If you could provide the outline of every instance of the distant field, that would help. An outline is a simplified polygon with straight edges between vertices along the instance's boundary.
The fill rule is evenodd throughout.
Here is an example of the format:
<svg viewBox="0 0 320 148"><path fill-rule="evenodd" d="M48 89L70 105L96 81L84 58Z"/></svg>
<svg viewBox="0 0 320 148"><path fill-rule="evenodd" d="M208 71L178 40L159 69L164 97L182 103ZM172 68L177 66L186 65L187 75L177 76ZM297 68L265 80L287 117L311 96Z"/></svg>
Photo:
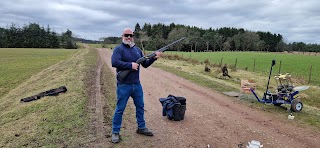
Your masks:
<svg viewBox="0 0 320 148"><path fill-rule="evenodd" d="M304 82L308 82L310 72L310 68L312 64L311 79L311 84L320 85L320 57L312 55L292 54L269 53L249 52L173 52L169 51L164 54L174 54L188 58L196 59L201 62L207 59L212 63L220 64L222 58L222 64L235 65L237 59L236 67L242 69L246 69L249 71L253 71L263 73L268 75L270 70L271 62L274 58L276 60L276 64L273 68L273 74L279 74L280 63L281 61L281 69L280 73L291 73L293 78L298 78L304 81ZM254 60L255 62L255 68L254 65Z"/></svg>
<svg viewBox="0 0 320 148"><path fill-rule="evenodd" d="M22 49L16 48L12 49L8 48L0 48L0 70L1 74L0 79L0 98L10 90L14 88L26 79L30 78L34 74L39 72L45 68L69 57L78 50L56 49Z"/></svg>
<svg viewBox="0 0 320 148"><path fill-rule="evenodd" d="M102 48L102 44L87 44L91 47L96 48ZM105 45L106 47L104 48L113 48L119 44L107 44Z"/></svg>
<svg viewBox="0 0 320 148"><path fill-rule="evenodd" d="M102 45L100 44L87 44L91 47L96 48L102 48Z"/></svg>

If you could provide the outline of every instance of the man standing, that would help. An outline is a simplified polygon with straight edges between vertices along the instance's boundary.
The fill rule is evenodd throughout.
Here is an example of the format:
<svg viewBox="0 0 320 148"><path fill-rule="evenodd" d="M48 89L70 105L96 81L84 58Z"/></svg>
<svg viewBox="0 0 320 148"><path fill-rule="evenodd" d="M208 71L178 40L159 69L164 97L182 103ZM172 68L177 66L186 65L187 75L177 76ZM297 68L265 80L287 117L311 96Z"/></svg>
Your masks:
<svg viewBox="0 0 320 148"><path fill-rule="evenodd" d="M140 71L139 64L135 63L140 57L143 57L143 54L140 48L136 47L134 42L133 35L134 37L133 31L129 28L123 29L122 39L122 43L116 47L114 49L112 56L112 67L115 67L117 72L124 70L132 70L125 79L121 81L117 79L117 97L116 110L115 108L112 124L112 142L117 144L120 140L120 130L122 122L122 117L129 98L132 97L136 108L136 121L138 126L137 131L138 134L142 134L148 136L153 136L152 132L146 128L144 117L144 96L142 87L140 83L139 72ZM161 56L161 52L156 52L156 56L145 61L141 65L146 68L152 64L156 60Z"/></svg>

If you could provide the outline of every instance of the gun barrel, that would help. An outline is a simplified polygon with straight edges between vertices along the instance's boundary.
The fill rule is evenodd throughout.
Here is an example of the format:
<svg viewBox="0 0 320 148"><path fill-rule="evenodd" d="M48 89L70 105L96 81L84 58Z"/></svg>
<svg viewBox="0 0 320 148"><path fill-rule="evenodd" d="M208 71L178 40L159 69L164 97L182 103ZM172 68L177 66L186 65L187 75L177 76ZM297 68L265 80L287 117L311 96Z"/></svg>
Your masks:
<svg viewBox="0 0 320 148"><path fill-rule="evenodd" d="M163 52L169 48L167 47L169 47L177 43L186 38L187 37L184 37L180 38L180 39L173 42L155 51L162 52ZM150 58L156 56L155 52L154 52L150 54L146 56L146 57Z"/></svg>
<svg viewBox="0 0 320 148"><path fill-rule="evenodd" d="M117 80L122 81L124 80L131 71L132 70L122 70L124 71L119 71L117 74ZM177 43L186 38L187 37L184 37L180 38L180 39L173 42L157 50L157 51L161 52L165 52L163 51L167 50L168 47ZM152 53L144 57L139 58L139 59L135 62L139 64L143 62L149 58L154 57L156 56L155 52Z"/></svg>
<svg viewBox="0 0 320 148"><path fill-rule="evenodd" d="M162 52L166 50L166 49L172 45L173 45L181 41L182 40L183 40L187 37L184 37L180 38L180 39L173 42L157 50L158 51Z"/></svg>

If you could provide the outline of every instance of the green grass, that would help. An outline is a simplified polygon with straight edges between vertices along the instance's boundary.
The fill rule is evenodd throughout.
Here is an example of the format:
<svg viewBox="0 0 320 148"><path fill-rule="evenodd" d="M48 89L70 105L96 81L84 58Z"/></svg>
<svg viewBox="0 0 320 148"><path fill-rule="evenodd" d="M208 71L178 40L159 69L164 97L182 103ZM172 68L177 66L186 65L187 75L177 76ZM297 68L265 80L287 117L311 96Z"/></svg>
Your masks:
<svg viewBox="0 0 320 148"><path fill-rule="evenodd" d="M89 47L94 48L102 48L102 44L89 44L88 43Z"/></svg>
<svg viewBox="0 0 320 148"><path fill-rule="evenodd" d="M273 74L278 74L280 69L280 73L291 73L293 78L297 78L300 82L308 83L311 65L312 65L311 78L311 84L320 86L320 75L318 75L320 72L320 66L319 68L320 63L319 56L310 55L294 54L265 53L261 52L172 52L165 52L165 54L169 54L177 55L186 59L189 58L196 59L201 62L202 62L208 59L210 63L220 64L222 59L222 64L235 65L237 69L246 69L249 71L261 73L269 73L271 65L271 61L274 59L276 60L276 64L273 68ZM280 67L280 62L281 64L281 70Z"/></svg>
<svg viewBox="0 0 320 148"><path fill-rule="evenodd" d="M21 81L14 89L9 89L7 94L0 98L0 147L85 147L89 147L91 141L95 141L89 135L89 118L87 112L87 95L84 82L88 69L95 67L97 56L95 50L84 49L72 50L62 50L20 49L16 52L6 51L16 64L23 63L30 67L23 73L30 73L26 79L22 74L15 77ZM20 99L26 97L31 96L50 89L56 88L63 85L67 87L68 91L57 96L44 97L35 101L24 103L20 103ZM46 59L55 61L55 64L50 62L46 62ZM15 66L10 66L14 70L21 71L14 68L20 68ZM19 50L29 50L27 52ZM30 66L32 65L42 65L40 66ZM45 63L44 65L38 63ZM33 56L35 54L38 56Z"/></svg>
<svg viewBox="0 0 320 148"><path fill-rule="evenodd" d="M87 44L92 48L102 48L102 44ZM106 44L104 48L113 48L119 44Z"/></svg>
<svg viewBox="0 0 320 148"><path fill-rule="evenodd" d="M8 91L14 88L33 75L39 72L45 68L49 66L57 63L63 60L76 52L76 50L56 49L21 49L12 48L14 49L6 48L0 48L0 69L1 73L0 82L0 98L4 96Z"/></svg>

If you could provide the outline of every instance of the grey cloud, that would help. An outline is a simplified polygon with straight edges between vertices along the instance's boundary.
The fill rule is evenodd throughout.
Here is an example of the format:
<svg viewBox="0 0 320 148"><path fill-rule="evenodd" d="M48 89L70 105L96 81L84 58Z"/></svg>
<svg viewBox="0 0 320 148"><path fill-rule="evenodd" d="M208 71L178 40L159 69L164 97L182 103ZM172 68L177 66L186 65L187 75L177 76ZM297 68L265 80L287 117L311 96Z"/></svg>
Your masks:
<svg viewBox="0 0 320 148"><path fill-rule="evenodd" d="M5 27L9 24L16 23L21 26L30 22L35 22L44 26L49 25L59 32L66 31L66 29L72 30L74 34L87 39L98 39L105 36L120 36L123 28L128 27L133 28L137 22L142 27L144 23L163 23L169 25L170 23L181 24L200 27L205 29L210 28L231 27L242 28L255 31L267 31L278 34L282 34L288 42L297 42L302 41L308 43L320 43L319 39L320 9L317 8L320 4L317 0L306 0L302 1L288 0L272 0L268 1L236 0L151 0L94 0L90 1L80 0L13 0L2 2L0 6L0 27Z"/></svg>

